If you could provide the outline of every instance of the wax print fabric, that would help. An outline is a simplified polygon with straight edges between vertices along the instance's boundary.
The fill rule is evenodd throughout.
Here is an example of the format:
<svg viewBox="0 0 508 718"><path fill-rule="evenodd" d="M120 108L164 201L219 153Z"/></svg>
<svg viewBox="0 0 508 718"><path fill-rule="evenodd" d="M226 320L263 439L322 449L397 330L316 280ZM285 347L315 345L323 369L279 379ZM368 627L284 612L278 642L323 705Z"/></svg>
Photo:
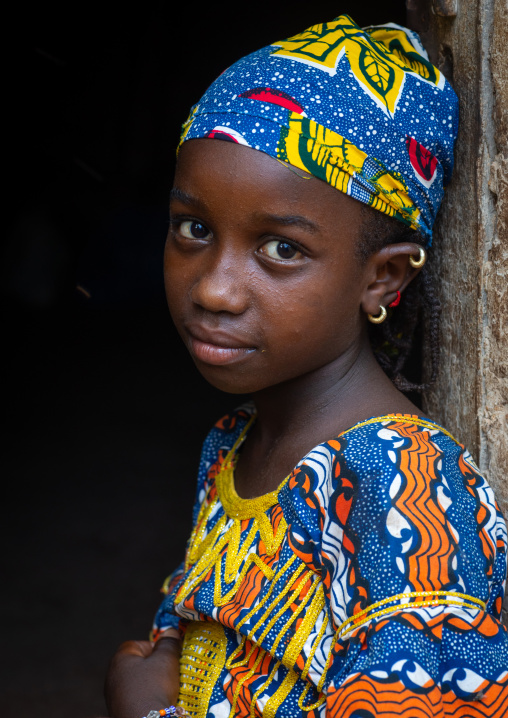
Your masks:
<svg viewBox="0 0 508 718"><path fill-rule="evenodd" d="M433 223L443 195L443 186L450 180L453 164L453 148L458 126L458 103L456 95L442 73L431 64L416 33L392 23L360 29L349 16L343 15L331 22L316 25L293 37L276 42L243 58L227 69L211 86L193 109L183 129L182 141L206 137L223 139L249 146L310 173L349 195L417 229L431 243Z"/></svg>
<svg viewBox="0 0 508 718"><path fill-rule="evenodd" d="M400 718L501 718L508 715L508 633L499 621L506 574L506 527L490 488L466 450L446 430L420 417L393 415L366 420L310 451L275 492L251 500L240 499L234 488L235 445L252 422L252 407L247 406L218 422L205 441L201 459L193 532L184 563L165 585L166 596L155 620L154 638L171 625L185 631L181 667L180 702L194 718L262 717Z"/></svg>

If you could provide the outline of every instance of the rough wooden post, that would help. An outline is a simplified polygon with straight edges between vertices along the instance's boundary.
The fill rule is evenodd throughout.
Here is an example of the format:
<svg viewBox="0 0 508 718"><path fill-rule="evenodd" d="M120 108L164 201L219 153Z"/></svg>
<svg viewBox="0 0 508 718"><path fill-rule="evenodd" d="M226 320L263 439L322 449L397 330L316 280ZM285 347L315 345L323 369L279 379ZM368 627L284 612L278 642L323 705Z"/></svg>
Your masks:
<svg viewBox="0 0 508 718"><path fill-rule="evenodd" d="M438 249L433 260L443 308L441 371L437 384L425 397L425 410L454 433L469 449L495 491L504 513L508 516L508 130L508 6L506 0L407 0L408 25L419 32L432 60L452 82L460 100L460 124L455 156L455 175L447 191L436 230L435 245Z"/></svg>

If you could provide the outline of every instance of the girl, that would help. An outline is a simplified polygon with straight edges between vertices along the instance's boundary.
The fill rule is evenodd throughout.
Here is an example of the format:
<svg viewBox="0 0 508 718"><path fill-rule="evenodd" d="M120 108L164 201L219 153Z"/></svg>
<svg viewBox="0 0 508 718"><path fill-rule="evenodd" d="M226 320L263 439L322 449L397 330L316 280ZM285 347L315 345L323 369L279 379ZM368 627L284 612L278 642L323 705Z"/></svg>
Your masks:
<svg viewBox="0 0 508 718"><path fill-rule="evenodd" d="M348 16L343 16L245 57L222 74L193 109L184 129L171 201L171 224L165 256L165 277L170 313L199 370L214 386L231 393L250 393L254 401L220 420L205 441L200 466L193 530L184 564L165 583L166 596L156 618L152 644L129 642L114 657L107 685L108 704L113 718L185 714L198 718L262 717L505 716L508 710L508 635L499 621L506 569L506 529L491 491L466 450L447 431L430 420L400 391L416 388L402 373L422 309L428 317L433 379L436 371L438 306L425 267L434 219L451 172L457 124L457 99L443 75L429 62L416 34L392 24L361 30Z"/></svg>

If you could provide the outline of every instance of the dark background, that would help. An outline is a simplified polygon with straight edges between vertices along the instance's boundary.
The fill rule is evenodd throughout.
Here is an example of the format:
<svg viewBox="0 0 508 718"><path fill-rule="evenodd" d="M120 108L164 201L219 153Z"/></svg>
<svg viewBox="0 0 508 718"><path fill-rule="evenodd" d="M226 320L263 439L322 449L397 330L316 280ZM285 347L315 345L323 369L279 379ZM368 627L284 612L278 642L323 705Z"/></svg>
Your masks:
<svg viewBox="0 0 508 718"><path fill-rule="evenodd" d="M130 5L92 1L85 3L18 5L4 25L4 116L9 126L3 137L4 215L1 262L4 411L2 489L2 558L0 604L2 651L0 714L5 718L86 718L105 713L101 690L108 661L120 641L146 637L160 597L159 585L181 559L190 527L190 509L201 442L212 423L239 400L209 388L194 368L173 329L165 304L162 276L162 255L167 227L167 201L180 125L210 82L232 62L251 51L345 12L362 25L390 21L405 23L405 2L258 2L238 8L149 1Z"/></svg>

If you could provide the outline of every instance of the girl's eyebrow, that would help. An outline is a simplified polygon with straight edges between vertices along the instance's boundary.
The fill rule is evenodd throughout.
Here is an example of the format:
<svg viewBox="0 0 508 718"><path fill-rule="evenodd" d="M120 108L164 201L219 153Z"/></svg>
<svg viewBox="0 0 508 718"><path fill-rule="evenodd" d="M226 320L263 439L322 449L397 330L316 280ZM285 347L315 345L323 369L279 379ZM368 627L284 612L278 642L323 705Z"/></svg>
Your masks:
<svg viewBox="0 0 508 718"><path fill-rule="evenodd" d="M285 226L298 227L314 233L319 233L320 229L319 226L307 218L299 215L285 215L281 216L277 215L263 213L258 216L260 220L268 221Z"/></svg>
<svg viewBox="0 0 508 718"><path fill-rule="evenodd" d="M174 186L170 191L170 200L172 199L177 200L185 204L190 205L204 206L204 204L201 200Z"/></svg>

